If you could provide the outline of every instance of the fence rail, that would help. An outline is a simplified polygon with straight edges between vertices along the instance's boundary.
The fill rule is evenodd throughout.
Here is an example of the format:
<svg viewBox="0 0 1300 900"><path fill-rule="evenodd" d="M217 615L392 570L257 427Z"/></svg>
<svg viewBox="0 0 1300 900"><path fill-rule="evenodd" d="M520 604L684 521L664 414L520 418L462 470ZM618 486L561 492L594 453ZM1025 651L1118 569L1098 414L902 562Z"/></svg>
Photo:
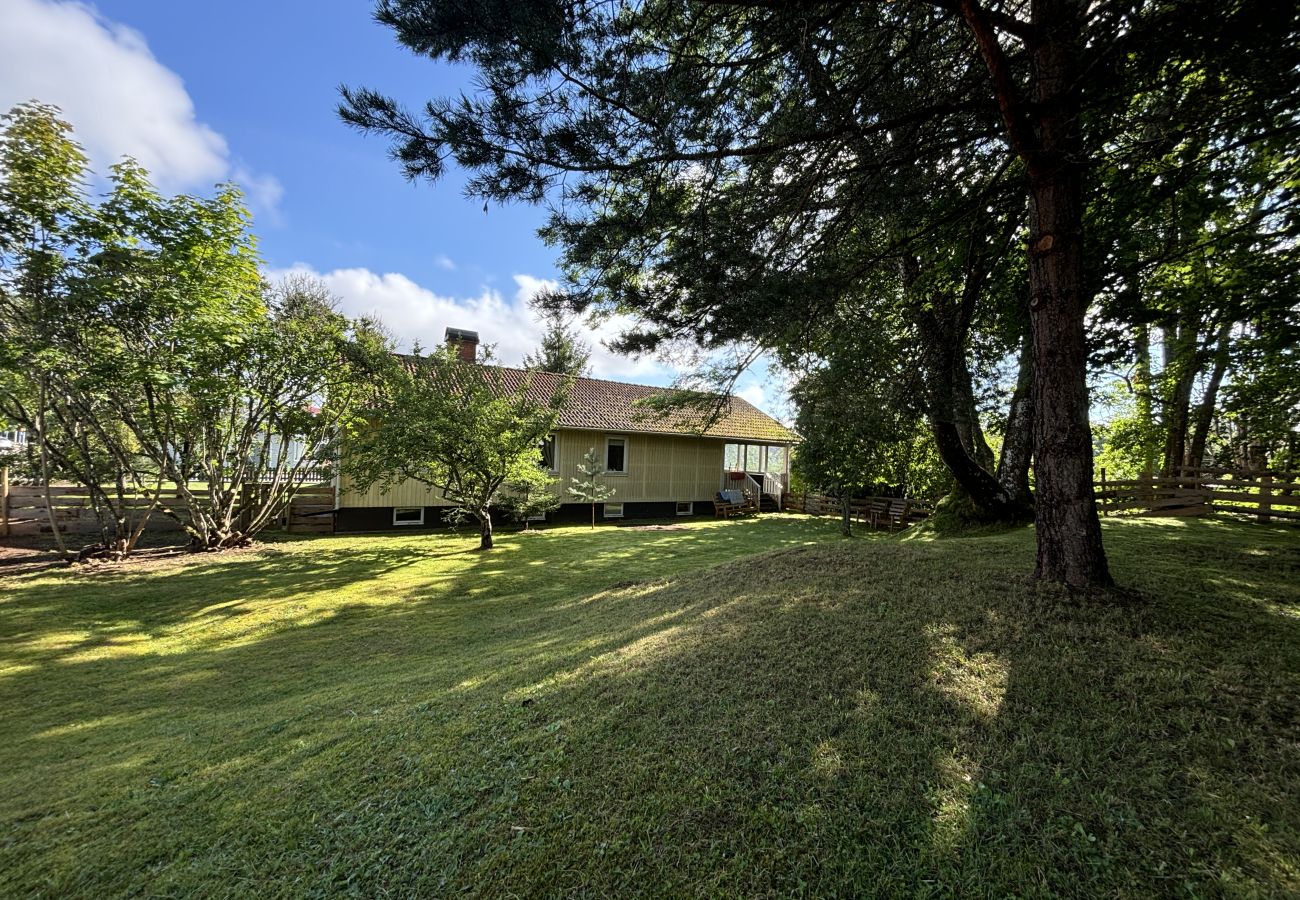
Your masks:
<svg viewBox="0 0 1300 900"><path fill-rule="evenodd" d="M68 484L50 485L48 506L45 486L11 485L7 469L0 472L0 538L36 535L51 532L50 509L61 533L72 534L90 534L99 531L89 493L84 487ZM307 483L296 490L280 522L281 528L290 533L333 533L334 488L331 484ZM173 488L165 493L149 517L146 532L179 531L181 527L164 509L183 514L187 504ZM151 499L142 495L128 497L126 508L135 514L150 509ZM207 498L207 489L190 489L195 498ZM265 486L250 485L246 487L245 503L253 492Z"/></svg>
<svg viewBox="0 0 1300 900"><path fill-rule="evenodd" d="M1300 472L1234 470L1221 468L1183 468L1170 475L1145 477L1136 479L1108 479L1104 468L1094 486L1099 508L1103 515L1113 514L1152 517L1185 516L1246 517L1260 522L1289 521L1300 522Z"/></svg>

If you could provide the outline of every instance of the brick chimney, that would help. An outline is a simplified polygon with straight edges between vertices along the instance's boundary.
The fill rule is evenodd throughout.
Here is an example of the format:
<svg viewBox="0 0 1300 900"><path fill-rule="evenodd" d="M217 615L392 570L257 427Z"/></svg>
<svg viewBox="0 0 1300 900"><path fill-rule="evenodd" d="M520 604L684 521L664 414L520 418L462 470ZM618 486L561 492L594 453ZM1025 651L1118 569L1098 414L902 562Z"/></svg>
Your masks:
<svg viewBox="0 0 1300 900"><path fill-rule="evenodd" d="M457 347L460 359L471 363L476 361L476 353L479 340L478 332L448 327L445 331L445 341Z"/></svg>

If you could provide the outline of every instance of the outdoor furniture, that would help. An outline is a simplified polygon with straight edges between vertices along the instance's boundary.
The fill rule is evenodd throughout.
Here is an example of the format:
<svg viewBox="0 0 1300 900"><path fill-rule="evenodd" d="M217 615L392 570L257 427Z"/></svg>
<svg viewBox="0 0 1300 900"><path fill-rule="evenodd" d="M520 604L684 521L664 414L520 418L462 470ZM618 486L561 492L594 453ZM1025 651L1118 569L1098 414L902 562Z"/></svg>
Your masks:
<svg viewBox="0 0 1300 900"><path fill-rule="evenodd" d="M718 492L714 501L715 516L727 518L752 512L755 508L754 504L740 490L727 490Z"/></svg>
<svg viewBox="0 0 1300 900"><path fill-rule="evenodd" d="M908 501L901 499L893 499L888 502L888 507L886 515L888 526L891 530L896 526L900 529L907 526Z"/></svg>
<svg viewBox="0 0 1300 900"><path fill-rule="evenodd" d="M739 506L728 501L719 493L713 502L715 517L729 518L739 514L740 510Z"/></svg>
<svg viewBox="0 0 1300 900"><path fill-rule="evenodd" d="M867 520L872 528L881 528L887 521L889 501L884 498L872 498L867 511Z"/></svg>

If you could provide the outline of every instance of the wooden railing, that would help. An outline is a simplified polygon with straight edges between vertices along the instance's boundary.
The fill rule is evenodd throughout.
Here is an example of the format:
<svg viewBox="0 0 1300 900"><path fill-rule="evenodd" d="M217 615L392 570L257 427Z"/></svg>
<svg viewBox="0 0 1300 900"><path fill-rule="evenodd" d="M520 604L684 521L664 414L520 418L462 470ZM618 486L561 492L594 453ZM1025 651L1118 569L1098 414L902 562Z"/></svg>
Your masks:
<svg viewBox="0 0 1300 900"><path fill-rule="evenodd" d="M735 470L728 470L721 473L719 490L739 490L757 501L760 493L779 499L785 492L784 474L780 473L758 472L753 473Z"/></svg>
<svg viewBox="0 0 1300 900"><path fill-rule="evenodd" d="M1094 486L1100 512L1104 515L1123 515L1153 517L1179 516L1183 517L1220 516L1239 518L1244 517L1260 522L1289 521L1300 522L1300 472L1234 470L1222 468L1182 468L1167 476L1148 476L1135 479L1110 479L1103 468Z"/></svg>
<svg viewBox="0 0 1300 900"><path fill-rule="evenodd" d="M779 511L783 506L784 485L781 478L773 473L763 473L761 489L762 493L773 498L777 505Z"/></svg>

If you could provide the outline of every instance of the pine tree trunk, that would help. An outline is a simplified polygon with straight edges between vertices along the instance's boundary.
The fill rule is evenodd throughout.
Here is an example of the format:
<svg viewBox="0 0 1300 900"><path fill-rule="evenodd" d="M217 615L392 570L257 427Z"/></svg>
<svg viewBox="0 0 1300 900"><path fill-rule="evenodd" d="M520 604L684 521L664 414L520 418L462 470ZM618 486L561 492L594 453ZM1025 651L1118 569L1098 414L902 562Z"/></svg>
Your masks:
<svg viewBox="0 0 1300 900"><path fill-rule="evenodd" d="M1199 468L1203 464L1208 435L1217 404L1217 396L1228 366L1232 323L1226 323L1220 327L1213 368L1198 407L1192 429L1191 441L1185 457L1185 465Z"/></svg>
<svg viewBox="0 0 1300 900"><path fill-rule="evenodd" d="M1151 391L1152 381L1151 372L1150 331L1144 323L1136 327L1135 340L1136 366L1133 382L1136 411L1142 440L1143 476L1153 476L1155 469L1155 451L1152 441L1153 423Z"/></svg>
<svg viewBox="0 0 1300 900"><path fill-rule="evenodd" d="M1173 375L1173 387L1166 399L1164 411L1165 438L1163 472L1167 475L1174 475L1183 464L1186 453L1191 396L1197 370L1195 333L1189 334L1189 329L1171 326L1165 329L1164 340L1164 375Z"/></svg>
<svg viewBox="0 0 1300 900"><path fill-rule="evenodd" d="M1028 480L1033 448L1033 351L1031 337L1026 333L1020 354L1016 387L1012 395L996 479L1009 496L1011 502L1029 508L1033 498Z"/></svg>
<svg viewBox="0 0 1300 900"><path fill-rule="evenodd" d="M931 428L940 457L953 476L961 492L969 497L978 512L977 518L994 521L1006 518L1010 509L1009 505L1010 497L997 480L975 461L967 451L956 423L931 420Z"/></svg>
<svg viewBox="0 0 1300 900"><path fill-rule="evenodd" d="M1084 274L1082 160L1084 155L1080 131L1079 59L1084 10L1079 0L1035 0L1032 19L1043 31L1043 39L1032 51L1032 105L1037 145L1030 163L1029 264L1030 312L1034 351L1034 445L1036 484L1037 578L1083 589L1112 585L1092 487L1093 461L1086 381L1087 354L1085 316L1089 301Z"/></svg>
<svg viewBox="0 0 1300 900"><path fill-rule="evenodd" d="M974 391L973 381L966 358L967 351L964 343L957 351L953 360L953 374L952 378L954 417L963 444L972 460L988 473L994 471L996 465L993 454L981 427Z"/></svg>

